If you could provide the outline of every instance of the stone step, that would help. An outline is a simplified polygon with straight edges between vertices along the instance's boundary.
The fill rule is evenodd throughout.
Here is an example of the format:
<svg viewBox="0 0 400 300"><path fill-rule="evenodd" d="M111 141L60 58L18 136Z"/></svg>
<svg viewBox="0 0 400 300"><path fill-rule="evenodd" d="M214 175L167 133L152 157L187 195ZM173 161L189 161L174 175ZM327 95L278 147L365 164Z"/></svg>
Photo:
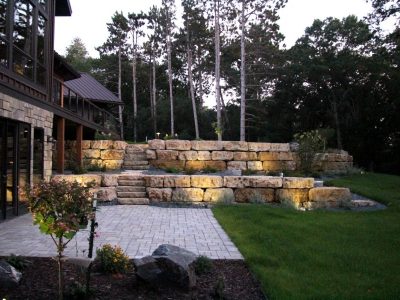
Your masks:
<svg viewBox="0 0 400 300"><path fill-rule="evenodd" d="M119 198L142 198L146 197L146 192L117 192L118 199Z"/></svg>
<svg viewBox="0 0 400 300"><path fill-rule="evenodd" d="M121 186L132 186L141 187L145 186L145 184L144 180L123 180L119 179L118 181L118 185Z"/></svg>
<svg viewBox="0 0 400 300"><path fill-rule="evenodd" d="M147 198L118 198L118 204L123 205L146 205L150 203L149 199Z"/></svg>
<svg viewBox="0 0 400 300"><path fill-rule="evenodd" d="M137 152L138 153L130 154L129 153L125 154L125 158L124 156L125 161L129 160L140 161L146 161L147 159L147 155L145 153L141 153Z"/></svg>
<svg viewBox="0 0 400 300"><path fill-rule="evenodd" d="M149 165L144 165L146 166L124 166L122 167L126 170L147 170L149 169Z"/></svg>
<svg viewBox="0 0 400 300"><path fill-rule="evenodd" d="M117 192L146 192L146 188L143 186L117 186L116 189Z"/></svg>
<svg viewBox="0 0 400 300"><path fill-rule="evenodd" d="M138 174L128 174L130 173L126 174L120 175L118 177L118 180L139 180L144 181L144 179L142 175Z"/></svg>
<svg viewBox="0 0 400 300"><path fill-rule="evenodd" d="M143 161L137 161L129 160L125 160L123 164L125 166L144 166L149 164L147 160Z"/></svg>

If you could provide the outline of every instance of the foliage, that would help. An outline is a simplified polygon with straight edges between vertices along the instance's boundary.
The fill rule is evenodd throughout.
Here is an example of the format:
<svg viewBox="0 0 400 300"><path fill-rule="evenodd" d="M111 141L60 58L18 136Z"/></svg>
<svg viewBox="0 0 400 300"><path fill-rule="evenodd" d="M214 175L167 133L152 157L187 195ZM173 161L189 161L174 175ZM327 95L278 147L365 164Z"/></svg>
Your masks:
<svg viewBox="0 0 400 300"><path fill-rule="evenodd" d="M85 45L82 40L78 37L75 37L71 43L66 49L66 54L65 58L67 62L71 64L74 68L75 69L80 72L90 72L91 70L91 63L92 59L88 57L88 53Z"/></svg>
<svg viewBox="0 0 400 300"><path fill-rule="evenodd" d="M168 167L164 169L167 173L169 173L176 174L181 172L183 170L173 167Z"/></svg>
<svg viewBox="0 0 400 300"><path fill-rule="evenodd" d="M72 173L78 175L80 174L84 174L88 172L88 171L85 167L81 165L73 164L72 167Z"/></svg>
<svg viewBox="0 0 400 300"><path fill-rule="evenodd" d="M95 134L94 139L97 140L113 140L113 137L111 133L106 133L98 131L96 131Z"/></svg>
<svg viewBox="0 0 400 300"><path fill-rule="evenodd" d="M184 171L186 175L192 175L196 173L196 170L192 168L185 168Z"/></svg>
<svg viewBox="0 0 400 300"><path fill-rule="evenodd" d="M107 168L106 165L103 165L102 167L101 163L97 162L93 162L95 163L92 163L87 166L86 167L87 171L98 172L106 172Z"/></svg>
<svg viewBox="0 0 400 300"><path fill-rule="evenodd" d="M316 154L320 152L325 150L324 147L326 141L322 135L320 134L318 130L312 130L312 131L300 133L294 135L294 139L299 143L298 153L300 161L300 168L304 173L308 174L312 172L312 166L315 159Z"/></svg>
<svg viewBox="0 0 400 300"><path fill-rule="evenodd" d="M75 235L82 227L87 225L88 221L92 216L92 195L88 189L94 186L93 182L83 186L76 182L71 183L64 180L61 181L53 180L49 182L44 182L27 189L26 194L29 204L29 208L33 216L34 225L38 225L40 232L50 236L56 246L58 255L57 257L59 270L59 299L63 299L63 288L62 259L64 250Z"/></svg>
<svg viewBox="0 0 400 300"><path fill-rule="evenodd" d="M194 265L195 271L197 275L201 275L203 274L210 273L213 268L213 264L211 259L206 256L201 255L195 260Z"/></svg>
<svg viewBox="0 0 400 300"><path fill-rule="evenodd" d="M203 168L202 171L202 172L207 174L210 173L215 173L219 171L217 169L210 166L207 166Z"/></svg>
<svg viewBox="0 0 400 300"><path fill-rule="evenodd" d="M250 268L260 281L268 299L329 299L333 297L339 299L395 299L400 293L400 275L397 271L400 258L399 246L400 240L398 233L400 229L399 219L400 215L400 177L381 174L368 174L352 176L332 180L335 186L347 186L353 191L370 198L388 204L389 208L383 211L367 212L351 212L313 211L303 212L289 209L265 206L242 205L228 206L215 206L212 211L219 222L243 255ZM347 279L357 277L357 284Z"/></svg>
<svg viewBox="0 0 400 300"><path fill-rule="evenodd" d="M109 244L106 244L96 251L97 256L96 258L100 263L102 269L104 273L119 274L123 274L129 271L130 265L129 257L123 252L122 248L117 245L113 246Z"/></svg>
<svg viewBox="0 0 400 300"><path fill-rule="evenodd" d="M22 271L29 266L32 262L23 257L13 254L10 255L10 256L6 258L6 261L15 268L20 271Z"/></svg>
<svg viewBox="0 0 400 300"><path fill-rule="evenodd" d="M225 291L224 293L225 287L225 283L223 278L221 277L219 277L215 285L214 290L214 299L222 300L225 299Z"/></svg>
<svg viewBox="0 0 400 300"><path fill-rule="evenodd" d="M245 176L249 176L257 174L257 171L250 169L245 169L247 170L242 170L242 175Z"/></svg>

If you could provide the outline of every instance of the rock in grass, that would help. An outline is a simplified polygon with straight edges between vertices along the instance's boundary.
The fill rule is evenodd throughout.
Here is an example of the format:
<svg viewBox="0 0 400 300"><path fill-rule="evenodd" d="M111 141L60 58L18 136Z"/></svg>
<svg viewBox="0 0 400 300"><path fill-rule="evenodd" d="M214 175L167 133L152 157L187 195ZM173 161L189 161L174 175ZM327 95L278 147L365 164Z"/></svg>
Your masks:
<svg viewBox="0 0 400 300"><path fill-rule="evenodd" d="M22 277L22 274L18 271L6 261L4 260L0 260L0 287L5 288L9 288L16 287L19 283Z"/></svg>

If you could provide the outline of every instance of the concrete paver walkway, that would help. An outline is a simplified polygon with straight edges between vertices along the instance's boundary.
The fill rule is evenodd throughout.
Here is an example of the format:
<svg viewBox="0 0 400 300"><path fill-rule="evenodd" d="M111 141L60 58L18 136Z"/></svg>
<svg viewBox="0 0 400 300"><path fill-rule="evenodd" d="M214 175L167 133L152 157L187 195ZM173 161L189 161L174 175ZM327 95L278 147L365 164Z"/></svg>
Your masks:
<svg viewBox="0 0 400 300"><path fill-rule="evenodd" d="M243 259L242 255L228 237L214 217L210 209L182 208L166 208L138 205L140 206L102 206L97 213L97 219L99 226L96 230L99 236L95 238L95 249L106 243L121 246L129 257L134 258L150 255L160 244L171 244L182 247L200 255L205 255L214 259ZM0 255L8 255L12 253L25 256L52 256L56 254L54 245L50 237L40 233L37 226L33 226L31 214L27 214L0 224ZM64 255L71 256L86 256L88 244L88 230L79 233L68 245Z"/></svg>

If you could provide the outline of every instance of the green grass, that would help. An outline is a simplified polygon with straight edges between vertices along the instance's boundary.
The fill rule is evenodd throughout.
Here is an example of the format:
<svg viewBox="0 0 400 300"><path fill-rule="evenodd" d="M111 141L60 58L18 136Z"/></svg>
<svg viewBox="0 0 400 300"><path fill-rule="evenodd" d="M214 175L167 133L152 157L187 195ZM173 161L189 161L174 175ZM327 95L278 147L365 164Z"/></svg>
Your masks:
<svg viewBox="0 0 400 300"><path fill-rule="evenodd" d="M388 210L369 212L356 212L344 211L340 212L320 211L303 212L282 208L276 208L259 205L217 206L213 210L216 217L245 257L246 261L261 283L265 293L271 299L400 299L400 177L378 174L365 174L334 180L335 185L347 186L356 192L388 204Z"/></svg>

